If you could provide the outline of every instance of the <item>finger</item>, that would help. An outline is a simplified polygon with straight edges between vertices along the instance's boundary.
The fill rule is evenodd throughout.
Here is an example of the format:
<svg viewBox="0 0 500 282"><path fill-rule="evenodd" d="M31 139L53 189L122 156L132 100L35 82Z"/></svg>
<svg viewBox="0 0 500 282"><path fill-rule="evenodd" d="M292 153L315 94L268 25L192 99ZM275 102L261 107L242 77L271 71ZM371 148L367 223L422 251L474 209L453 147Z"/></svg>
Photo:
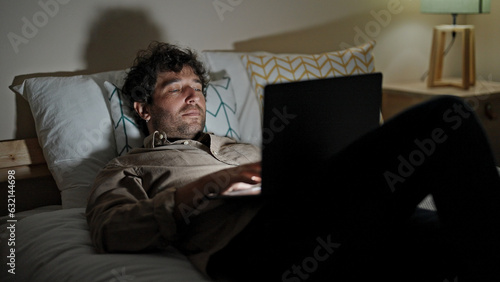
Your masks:
<svg viewBox="0 0 500 282"><path fill-rule="evenodd" d="M242 190L249 189L253 187L253 184L242 182L239 182L232 184L229 190Z"/></svg>
<svg viewBox="0 0 500 282"><path fill-rule="evenodd" d="M256 184L261 182L262 180L261 175L260 177L260 172L252 171L243 171L242 173L241 171L239 175L236 179L235 177L236 182L244 182L252 184Z"/></svg>
<svg viewBox="0 0 500 282"><path fill-rule="evenodd" d="M257 183L261 183L262 181L262 177L260 176L253 176L252 175L251 180Z"/></svg>
<svg viewBox="0 0 500 282"><path fill-rule="evenodd" d="M221 194L227 194L235 191L254 190L260 190L260 185L252 184L241 182L237 182L232 185L225 191Z"/></svg>
<svg viewBox="0 0 500 282"><path fill-rule="evenodd" d="M261 182L261 178L259 175L255 175L255 173L251 173L247 171L243 172L241 172L235 175L231 178L231 182L225 187L221 190L222 194L226 192L232 192L230 191L235 190L248 189L254 187L254 185L262 183Z"/></svg>

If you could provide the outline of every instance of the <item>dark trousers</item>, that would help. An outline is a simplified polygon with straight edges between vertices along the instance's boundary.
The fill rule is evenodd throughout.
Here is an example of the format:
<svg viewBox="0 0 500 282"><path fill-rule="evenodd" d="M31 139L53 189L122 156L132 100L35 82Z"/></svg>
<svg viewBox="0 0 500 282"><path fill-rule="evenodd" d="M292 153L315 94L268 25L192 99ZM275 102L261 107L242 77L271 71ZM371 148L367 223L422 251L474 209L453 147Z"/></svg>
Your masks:
<svg viewBox="0 0 500 282"><path fill-rule="evenodd" d="M500 265L500 181L491 150L484 132L471 109L459 98L443 97L415 107L388 121L381 127L367 134L321 165L298 163L290 166L290 179L282 184L291 191L283 195L261 199L264 203L263 208L247 227L222 250L211 257L207 270L214 277L231 281L361 281L377 279L388 281L451 281L458 275L460 281L500 281L500 276L496 276ZM433 196L438 212L416 209L417 204L429 194Z"/></svg>

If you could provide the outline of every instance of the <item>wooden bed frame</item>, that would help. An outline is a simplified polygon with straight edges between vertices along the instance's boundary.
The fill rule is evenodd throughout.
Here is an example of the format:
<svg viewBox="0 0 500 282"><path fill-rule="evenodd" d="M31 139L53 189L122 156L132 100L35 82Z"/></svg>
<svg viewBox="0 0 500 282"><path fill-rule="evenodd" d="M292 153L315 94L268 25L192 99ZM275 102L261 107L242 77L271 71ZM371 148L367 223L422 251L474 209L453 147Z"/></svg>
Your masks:
<svg viewBox="0 0 500 282"><path fill-rule="evenodd" d="M54 180L48 168L37 138L32 138L28 139L0 141L0 180L1 184L0 191L0 217L8 214L7 207L8 195L15 195L15 208L16 212L33 209L39 207L49 205L61 205L60 193ZM9 184L8 182L9 170L14 177L15 182L11 182L13 190L9 189Z"/></svg>

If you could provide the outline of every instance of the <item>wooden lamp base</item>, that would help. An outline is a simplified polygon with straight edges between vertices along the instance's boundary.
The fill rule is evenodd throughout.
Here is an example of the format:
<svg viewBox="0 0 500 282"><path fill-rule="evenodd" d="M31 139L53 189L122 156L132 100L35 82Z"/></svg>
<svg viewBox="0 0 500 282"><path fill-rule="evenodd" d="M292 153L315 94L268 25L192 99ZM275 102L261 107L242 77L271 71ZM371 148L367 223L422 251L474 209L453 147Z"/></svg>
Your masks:
<svg viewBox="0 0 500 282"><path fill-rule="evenodd" d="M474 26L470 25L439 25L434 28L428 80L426 85L429 87L452 86L466 89L475 84L475 57L474 34ZM442 77L443 73L444 50L447 33L462 33L462 80L458 83L455 81L444 81Z"/></svg>

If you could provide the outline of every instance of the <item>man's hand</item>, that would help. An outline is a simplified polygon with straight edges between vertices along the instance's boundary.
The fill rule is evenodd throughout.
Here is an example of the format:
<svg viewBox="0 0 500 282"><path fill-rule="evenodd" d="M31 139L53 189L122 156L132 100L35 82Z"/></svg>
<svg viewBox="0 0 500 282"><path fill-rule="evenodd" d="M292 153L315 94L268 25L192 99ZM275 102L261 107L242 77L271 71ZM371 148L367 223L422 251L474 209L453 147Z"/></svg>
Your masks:
<svg viewBox="0 0 500 282"><path fill-rule="evenodd" d="M213 193L220 194L226 194L233 191L242 190L253 188L255 184L260 184L262 179L261 178L261 163L259 162L257 163L253 163L219 171L210 176L213 178L213 179L223 180L219 182L220 186L218 191L214 191Z"/></svg>
<svg viewBox="0 0 500 282"><path fill-rule="evenodd" d="M179 221L183 217L177 212L180 207L186 207L197 209L207 206L208 199L205 197L210 194L224 194L232 191L249 189L253 188L255 184L261 183L261 163L257 162L243 165L222 170L216 172L205 176L185 186L178 189L175 196L175 200L176 208L174 214Z"/></svg>

